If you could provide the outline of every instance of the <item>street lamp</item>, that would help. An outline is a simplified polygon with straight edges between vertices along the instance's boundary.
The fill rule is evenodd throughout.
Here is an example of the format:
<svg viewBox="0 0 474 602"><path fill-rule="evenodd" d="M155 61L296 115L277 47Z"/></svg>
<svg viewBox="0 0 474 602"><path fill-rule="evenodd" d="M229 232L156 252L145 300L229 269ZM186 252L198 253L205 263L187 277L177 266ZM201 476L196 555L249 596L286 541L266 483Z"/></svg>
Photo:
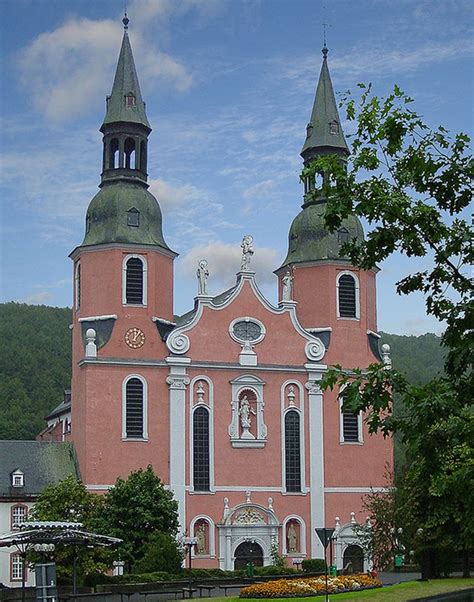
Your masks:
<svg viewBox="0 0 474 602"><path fill-rule="evenodd" d="M303 560L302 558L293 558L292 562L295 567L299 570L301 568Z"/></svg>
<svg viewBox="0 0 474 602"><path fill-rule="evenodd" d="M198 543L198 537L187 537L187 536L183 538L183 543L186 548L186 551L188 555L188 590L189 598L193 598L192 579L192 551L193 547Z"/></svg>

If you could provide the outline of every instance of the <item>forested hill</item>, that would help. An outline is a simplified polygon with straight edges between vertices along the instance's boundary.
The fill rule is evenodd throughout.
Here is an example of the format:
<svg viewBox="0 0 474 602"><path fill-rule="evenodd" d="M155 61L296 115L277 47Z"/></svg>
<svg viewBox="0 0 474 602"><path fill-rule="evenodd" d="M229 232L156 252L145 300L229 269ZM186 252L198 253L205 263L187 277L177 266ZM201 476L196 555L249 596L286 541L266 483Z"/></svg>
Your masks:
<svg viewBox="0 0 474 602"><path fill-rule="evenodd" d="M70 309L12 303L0 304L0 439L32 439L45 426L44 417L62 401L64 389L69 388L71 375L71 332L68 328L72 318ZM439 337L429 334L417 337L383 334L383 342L390 343L394 367L406 373L412 382L424 382L442 372L444 354L439 343Z"/></svg>
<svg viewBox="0 0 474 602"><path fill-rule="evenodd" d="M71 321L71 310L67 308L58 308L12 303L0 304L0 439L32 439L45 427L44 416L62 401L64 389L70 388L71 370L71 332L69 328Z"/></svg>

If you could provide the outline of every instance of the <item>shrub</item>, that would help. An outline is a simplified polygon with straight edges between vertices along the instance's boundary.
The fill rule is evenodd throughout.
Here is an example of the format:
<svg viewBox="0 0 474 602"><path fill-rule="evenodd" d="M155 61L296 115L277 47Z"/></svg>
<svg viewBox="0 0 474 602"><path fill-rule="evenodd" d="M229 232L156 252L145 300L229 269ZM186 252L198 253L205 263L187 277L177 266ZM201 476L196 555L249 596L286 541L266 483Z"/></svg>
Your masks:
<svg viewBox="0 0 474 602"><path fill-rule="evenodd" d="M317 558L313 559L307 559L303 560L302 564L302 568L304 572L311 573L324 573L325 571L326 564L324 559Z"/></svg>
<svg viewBox="0 0 474 602"><path fill-rule="evenodd" d="M133 564L133 573L138 574L157 572L164 572L176 574L180 573L182 569L182 555L181 550L174 537L166 533L156 532L149 536L148 540L142 547L140 551L141 558Z"/></svg>
<svg viewBox="0 0 474 602"><path fill-rule="evenodd" d="M282 575L299 573L300 571L291 567L285 565L284 567L271 565L269 566L259 567L255 567L254 571L255 575L262 576Z"/></svg>

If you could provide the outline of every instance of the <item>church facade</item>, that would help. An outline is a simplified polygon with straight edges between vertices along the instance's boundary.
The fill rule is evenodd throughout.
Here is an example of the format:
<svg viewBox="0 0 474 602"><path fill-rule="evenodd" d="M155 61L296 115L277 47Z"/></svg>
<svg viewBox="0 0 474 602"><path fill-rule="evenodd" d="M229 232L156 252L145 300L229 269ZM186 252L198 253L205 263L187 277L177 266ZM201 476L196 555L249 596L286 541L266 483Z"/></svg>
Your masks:
<svg viewBox="0 0 474 602"><path fill-rule="evenodd" d="M207 293L208 268L205 258L197 266L198 293L191 311L177 318L173 312L173 264L177 254L167 245L162 232L162 216L158 201L147 190L148 137L151 131L140 90L128 33L128 19L124 19L125 29L116 73L102 128L103 160L100 189L87 208L84 241L71 252L74 279L72 400L70 433L65 436L75 444L83 481L91 491L103 492L131 471L150 464L178 500L181 531L196 538L193 566L232 569L251 559L257 564L269 564L275 548L292 562L325 555L315 528L336 526L335 557L339 569L349 560L364 563L352 527L366 520L361 497L372 488L383 488L386 466L392 464L392 443L379 436L369 436L362 416L342 412L337 391L323 391L319 383L329 366L362 367L380 359L376 320L376 272L357 269L338 252L347 239L364 237L357 217L349 217L337 233L329 233L324 226L325 198L309 195L316 182L306 181L302 208L290 227L288 255L275 271L280 302L274 307L261 294L252 266L253 239L247 235L242 242L242 262L233 287L214 297ZM322 68L302 153L305 166L322 153L335 153L345 162L349 154L336 105L324 47Z"/></svg>

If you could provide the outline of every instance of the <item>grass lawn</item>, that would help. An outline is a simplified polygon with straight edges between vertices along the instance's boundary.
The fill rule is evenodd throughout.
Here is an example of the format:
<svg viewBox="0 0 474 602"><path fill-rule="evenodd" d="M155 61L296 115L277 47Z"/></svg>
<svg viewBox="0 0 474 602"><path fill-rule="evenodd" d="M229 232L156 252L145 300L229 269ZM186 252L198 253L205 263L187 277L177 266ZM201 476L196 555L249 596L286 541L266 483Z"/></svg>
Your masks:
<svg viewBox="0 0 474 602"><path fill-rule="evenodd" d="M422 597L466 589L470 587L474 587L474 578L450 578L425 582L411 581L400 584L372 590L368 590L356 593L330 594L329 599L335 602L340 600L349 601L368 600L386 602L402 602ZM247 598L243 599L236 597L225 597L219 598L215 597L206 599L210 602L253 602L262 602L265 600L289 602L290 598L253 599ZM315 597L295 598L296 601L305 602L320 602L324 600L324 596L317 596ZM205 602L201 598L199 602Z"/></svg>

